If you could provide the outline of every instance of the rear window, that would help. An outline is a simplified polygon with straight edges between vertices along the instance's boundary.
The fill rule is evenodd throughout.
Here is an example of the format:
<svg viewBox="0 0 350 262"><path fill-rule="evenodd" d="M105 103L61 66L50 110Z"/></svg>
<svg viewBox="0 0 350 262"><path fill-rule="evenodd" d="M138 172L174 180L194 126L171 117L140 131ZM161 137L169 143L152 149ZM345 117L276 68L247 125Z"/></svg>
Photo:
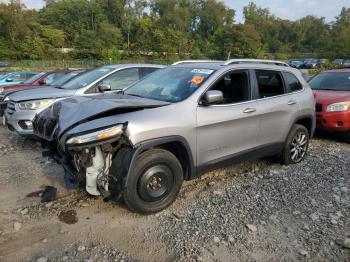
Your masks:
<svg viewBox="0 0 350 262"><path fill-rule="evenodd" d="M285 93L282 77L280 73L281 72L274 71L256 70L256 76L258 85L259 93L259 97L262 98L271 97L281 95Z"/></svg>
<svg viewBox="0 0 350 262"><path fill-rule="evenodd" d="M288 91L291 92L299 91L302 90L302 85L298 79L295 75L291 73L285 72L284 74L284 78L286 83L288 87Z"/></svg>

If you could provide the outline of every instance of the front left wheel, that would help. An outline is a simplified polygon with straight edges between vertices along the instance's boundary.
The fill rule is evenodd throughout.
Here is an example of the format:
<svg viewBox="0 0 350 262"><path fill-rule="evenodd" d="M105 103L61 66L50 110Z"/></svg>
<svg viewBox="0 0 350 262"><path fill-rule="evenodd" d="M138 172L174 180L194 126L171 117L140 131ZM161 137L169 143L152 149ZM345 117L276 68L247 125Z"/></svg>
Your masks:
<svg viewBox="0 0 350 262"><path fill-rule="evenodd" d="M174 201L181 187L183 180L183 173L181 164L174 154L164 149L151 149L139 155L136 160L134 167L130 172L124 184L123 196L125 204L133 211L143 213L154 213L166 208Z"/></svg>

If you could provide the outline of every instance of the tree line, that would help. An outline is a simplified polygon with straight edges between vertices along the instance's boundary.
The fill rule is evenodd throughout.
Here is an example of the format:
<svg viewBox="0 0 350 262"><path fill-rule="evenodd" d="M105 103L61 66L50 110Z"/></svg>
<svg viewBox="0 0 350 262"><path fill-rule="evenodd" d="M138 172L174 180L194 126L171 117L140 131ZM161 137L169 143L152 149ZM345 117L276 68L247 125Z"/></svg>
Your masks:
<svg viewBox="0 0 350 262"><path fill-rule="evenodd" d="M282 59L307 55L322 58L350 58L350 8L344 7L332 23L327 23L323 17L307 16L296 21L292 21L274 16L268 9L259 7L252 2L243 8L244 23L235 23L235 10L217 0L54 0L46 0L46 5L40 10L28 10L19 0L11 0L8 4L0 3L0 59L11 59L15 60L26 59L34 60L47 59L89 59L117 61L121 59L137 59L148 58L156 60L197 59L220 59L249 57L256 58L272 57ZM60 48L69 48L70 52L66 53L60 52Z"/></svg>

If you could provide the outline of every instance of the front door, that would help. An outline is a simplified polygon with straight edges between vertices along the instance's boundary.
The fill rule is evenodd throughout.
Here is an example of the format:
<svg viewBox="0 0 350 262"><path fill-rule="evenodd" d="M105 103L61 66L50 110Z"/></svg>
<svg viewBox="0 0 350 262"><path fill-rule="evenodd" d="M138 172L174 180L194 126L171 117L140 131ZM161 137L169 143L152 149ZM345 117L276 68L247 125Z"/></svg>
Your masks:
<svg viewBox="0 0 350 262"><path fill-rule="evenodd" d="M226 160L230 158L250 150L255 146L258 131L259 121L259 110L256 105L256 102L251 99L252 95L251 88L250 74L248 70L236 70L227 73L214 84L209 90L218 90L223 92L224 101L220 104L216 105L204 106L198 105L197 112L197 166L203 166Z"/></svg>

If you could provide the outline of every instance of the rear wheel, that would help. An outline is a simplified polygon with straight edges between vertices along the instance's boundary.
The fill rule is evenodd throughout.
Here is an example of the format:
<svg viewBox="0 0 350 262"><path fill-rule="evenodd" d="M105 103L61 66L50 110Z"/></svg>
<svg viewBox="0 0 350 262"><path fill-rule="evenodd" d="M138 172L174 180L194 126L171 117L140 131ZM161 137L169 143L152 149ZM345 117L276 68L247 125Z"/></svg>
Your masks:
<svg viewBox="0 0 350 262"><path fill-rule="evenodd" d="M135 165L126 179L123 192L123 197L126 204L132 211L143 213L152 213L157 212L169 206L175 199L181 187L183 180L183 174L181 165L177 158L169 151L161 149L152 149L143 153L137 157Z"/></svg>
<svg viewBox="0 0 350 262"><path fill-rule="evenodd" d="M309 134L306 128L303 126L297 124L293 126L293 127L289 134L281 155L281 163L284 164L288 165L289 164L293 164L301 162L305 157L307 153L308 149L309 141Z"/></svg>

